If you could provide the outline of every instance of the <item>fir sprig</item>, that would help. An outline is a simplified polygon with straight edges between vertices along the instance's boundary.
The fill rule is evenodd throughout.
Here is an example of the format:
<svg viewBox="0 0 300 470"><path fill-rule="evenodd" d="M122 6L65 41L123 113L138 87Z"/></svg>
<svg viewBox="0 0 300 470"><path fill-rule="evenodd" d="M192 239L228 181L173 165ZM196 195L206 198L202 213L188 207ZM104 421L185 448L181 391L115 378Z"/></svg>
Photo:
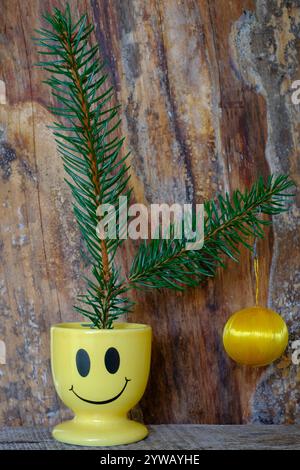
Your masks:
<svg viewBox="0 0 300 470"><path fill-rule="evenodd" d="M54 8L53 15L47 14L43 16L51 28L38 30L39 37L36 41L41 49L40 53L50 57L38 64L52 75L45 81L52 88L52 93L58 104L49 108L52 113L62 118L64 122L55 122L52 128L58 148L63 160L65 170L71 179L66 181L71 189L75 201L74 213L92 259L94 282L89 281L89 292L79 299L90 307L90 309L76 307L78 311L87 316L97 327L109 328L115 318L129 310L132 304L126 296L126 289L121 287L122 282L113 263L115 252L122 240L118 239L99 239L96 230L99 220L96 213L99 204L110 204L116 207L118 198L122 194L129 197L130 191L126 190L128 180L126 159L128 155L119 158L123 140L115 135L120 123L118 107L109 105L113 92L112 86L105 89L107 76L103 71L105 66L99 61L98 46L89 46L94 27L88 23L86 14L82 16L76 24L72 22L69 5L64 12Z"/></svg>
<svg viewBox="0 0 300 470"><path fill-rule="evenodd" d="M132 264L127 280L122 279L114 263L115 252L123 239L117 238L100 240L96 230L99 220L96 209L102 204L107 203L118 209L119 195L125 195L129 200L127 155L121 157L123 139L115 136L120 124L119 107L110 105L114 88L106 86L107 80L103 64L99 59L98 45L91 45L93 26L88 23L86 14L76 24L72 21L69 5L64 12L54 8L54 13L44 15L51 29L40 28L37 42L41 49L40 53L49 57L38 64L51 74L46 82L50 87L57 104L48 108L60 118L53 127L56 142L64 163L65 170L69 177L68 182L74 198L74 212L91 258L92 268L92 279L86 278L87 292L79 298L83 305L75 307L77 311L89 319L96 328L113 328L113 323L120 315L128 313L133 305L127 294L130 289L147 287L183 289L197 285L207 278L215 275L218 268L224 266L224 255L237 261L240 245L251 249L249 241L252 236L263 238L264 226L271 222L260 217L265 214L272 216L286 211L285 199L291 196L290 189L294 183L286 176L269 177L266 183L260 177L248 192L234 191L231 198L227 194L205 204L204 247L200 250L186 250L186 239L152 239L141 244ZM117 227L119 234L123 227Z"/></svg>
<svg viewBox="0 0 300 470"><path fill-rule="evenodd" d="M264 238L263 227L270 224L270 220L263 219L262 214L275 215L285 211L286 207L283 200L292 196L289 190L294 184L287 176L281 175L277 177L270 176L265 185L263 178L259 178L249 191L242 192L235 190L231 199L227 193L225 197L220 195L217 201L209 201L205 203L204 245L200 251L186 250L186 240L177 240L155 239L141 244L139 250L132 263L129 279L131 284L137 287L172 288L179 290L197 285L207 277L214 277L218 267L224 267L223 254L236 261L239 254L239 247L243 245L252 250L249 240L251 237Z"/></svg>

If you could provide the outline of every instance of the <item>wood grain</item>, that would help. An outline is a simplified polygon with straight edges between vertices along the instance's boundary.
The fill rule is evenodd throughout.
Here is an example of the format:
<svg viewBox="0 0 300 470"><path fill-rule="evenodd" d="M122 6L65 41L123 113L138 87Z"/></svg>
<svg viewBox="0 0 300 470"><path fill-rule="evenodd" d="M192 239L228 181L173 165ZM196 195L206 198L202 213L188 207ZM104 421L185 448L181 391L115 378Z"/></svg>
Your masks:
<svg viewBox="0 0 300 470"><path fill-rule="evenodd" d="M77 17L85 10L96 26L95 37L107 61L112 83L116 89L115 99L123 105L122 132L132 153L132 182L135 200L147 204L158 202L201 202L219 192L248 187L258 175L278 171L288 172L299 183L298 153L299 111L290 101L291 82L299 77L300 13L290 2L225 0L92 0L83 2L72 0L72 6ZM0 339L7 343L6 364L0 368L0 423L8 425L53 424L68 415L56 396L52 383L49 364L49 328L52 323L78 318L72 308L76 294L84 288L80 275L88 271L83 244L73 218L70 193L63 180L63 170L51 133L47 128L53 118L46 107L52 100L49 90L42 82L46 74L33 66L38 57L31 38L40 23L42 12L54 6L62 6L66 2L51 0L29 1L1 0L0 31L0 108L0 237L1 257L0 280ZM243 250L240 264L228 263L228 268L205 286L182 293L164 292L133 293L138 305L130 320L150 323L154 331L152 371L148 388L141 404L144 421L154 423L239 423L252 422L282 423L299 421L299 370L290 362L291 350L287 352L285 360L266 369L248 369L236 365L224 355L221 338L223 325L231 313L254 303L254 279L250 255ZM264 242L259 245L261 272L261 302L277 309L288 322L293 340L299 338L300 313L299 308L299 197L292 209L277 221ZM128 270L135 247L129 241L122 249L118 259L123 268Z"/></svg>
<svg viewBox="0 0 300 470"><path fill-rule="evenodd" d="M101 450L159 450L167 451L172 450L238 450L300 450L300 425L282 426L253 425L249 426L195 425L150 425L149 430L149 436L142 441L132 444L106 448L95 448ZM56 441L52 438L50 429L29 427L9 428L5 427L0 430L0 450L78 450L78 446L74 446ZM73 463L72 459L74 455L74 463L77 456L69 453L68 457L71 465ZM91 449L88 447L80 447L80 449ZM24 456L22 462L24 463Z"/></svg>

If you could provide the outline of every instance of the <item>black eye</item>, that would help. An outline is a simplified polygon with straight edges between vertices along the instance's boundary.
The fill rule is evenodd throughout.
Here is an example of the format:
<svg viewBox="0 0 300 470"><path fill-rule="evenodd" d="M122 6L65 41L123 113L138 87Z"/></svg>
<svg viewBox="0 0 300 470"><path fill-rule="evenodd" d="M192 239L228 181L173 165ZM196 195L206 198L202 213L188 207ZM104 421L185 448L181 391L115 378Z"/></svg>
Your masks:
<svg viewBox="0 0 300 470"><path fill-rule="evenodd" d="M86 377L89 373L90 369L90 359L88 354L84 349L80 349L77 351L76 358L76 363L77 369L79 373L82 377Z"/></svg>
<svg viewBox="0 0 300 470"><path fill-rule="evenodd" d="M105 365L108 372L112 374L116 373L119 368L120 362L120 357L118 352L115 348L111 347L106 351L105 358Z"/></svg>

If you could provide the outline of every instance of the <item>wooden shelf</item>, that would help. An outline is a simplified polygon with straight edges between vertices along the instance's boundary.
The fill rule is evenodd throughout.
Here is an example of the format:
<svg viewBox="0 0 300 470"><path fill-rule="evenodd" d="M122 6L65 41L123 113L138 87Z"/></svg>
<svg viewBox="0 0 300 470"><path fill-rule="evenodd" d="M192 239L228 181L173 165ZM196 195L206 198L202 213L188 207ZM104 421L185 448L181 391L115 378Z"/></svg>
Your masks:
<svg viewBox="0 0 300 470"><path fill-rule="evenodd" d="M130 450L134 449L149 450L195 450L218 449L270 449L274 450L281 449L300 450L300 425L294 425L173 425L156 425L149 426L150 434L147 439L138 443L129 445L116 447L116 449ZM0 432L0 450L8 449L13 450L21 449L28 450L47 450L81 448L76 446L64 445L54 440L49 429L43 428L17 427L15 428L3 428Z"/></svg>

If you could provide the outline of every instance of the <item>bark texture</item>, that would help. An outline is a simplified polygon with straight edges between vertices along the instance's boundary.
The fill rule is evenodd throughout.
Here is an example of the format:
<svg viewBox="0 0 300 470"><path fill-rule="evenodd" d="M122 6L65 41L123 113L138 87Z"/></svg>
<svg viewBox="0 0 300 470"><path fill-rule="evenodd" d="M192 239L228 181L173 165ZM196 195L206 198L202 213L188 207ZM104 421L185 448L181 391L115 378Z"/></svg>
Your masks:
<svg viewBox="0 0 300 470"><path fill-rule="evenodd" d="M144 203L202 202L218 193L249 186L259 174L267 175L272 172L288 172L298 184L300 180L298 143L299 139L300 108L291 102L292 82L299 78L300 42L300 2L284 0L92 0L80 1L72 0L71 4L77 17L86 10L96 26L95 36L107 61L117 100L123 105L122 131L132 152L132 182L135 200ZM46 128L53 118L46 107L52 100L49 90L42 82L46 74L33 66L38 58L31 37L40 25L42 12L65 3L57 0L1 0L0 31L0 219L0 338L6 345L6 364L0 364L0 425L52 425L69 414L56 396L51 377L49 359L49 326L56 322L78 319L72 308L75 297L85 287L80 278L87 268L83 244L74 221L70 192L63 180L64 174L51 132ZM152 324L154 332L152 369L149 385L140 406L144 421L150 423L292 423L300 421L299 398L300 368L291 363L291 348L277 364L263 369L251 369L237 366L224 354L221 337L224 323L233 311L254 304L254 279L250 254L243 251L240 264L228 263L228 268L202 288L190 289L184 293L162 292L136 293L138 305L130 320ZM261 301L280 312L289 324L291 341L300 336L300 259L299 196L289 213L276 219L273 230L259 246L261 274ZM134 246L129 241L118 258L124 267L130 266Z"/></svg>

